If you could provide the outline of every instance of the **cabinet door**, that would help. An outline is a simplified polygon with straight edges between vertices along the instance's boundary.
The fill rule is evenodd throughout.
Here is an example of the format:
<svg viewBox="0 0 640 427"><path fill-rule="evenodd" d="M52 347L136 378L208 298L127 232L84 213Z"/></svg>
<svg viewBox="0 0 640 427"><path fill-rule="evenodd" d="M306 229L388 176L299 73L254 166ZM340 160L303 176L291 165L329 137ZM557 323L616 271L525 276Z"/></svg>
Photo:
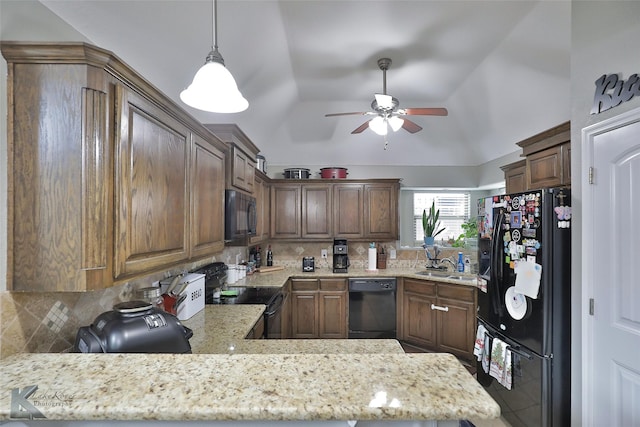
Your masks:
<svg viewBox="0 0 640 427"><path fill-rule="evenodd" d="M222 251L224 247L224 220L225 160L224 153L208 143L197 135L193 135L193 148L191 164L192 175L191 220L191 257L203 256Z"/></svg>
<svg viewBox="0 0 640 427"><path fill-rule="evenodd" d="M303 292L293 291L291 294L291 327L292 331L291 338L318 338L318 294L316 291L310 292Z"/></svg>
<svg viewBox="0 0 640 427"><path fill-rule="evenodd" d="M319 292L319 338L328 338L345 339L348 337L347 318L347 292Z"/></svg>
<svg viewBox="0 0 640 427"><path fill-rule="evenodd" d="M430 306L437 301L436 293L437 285L433 282L422 280L403 279L402 291L401 324L398 329L402 340L422 348L435 350L437 344L436 333L436 315Z"/></svg>
<svg viewBox="0 0 640 427"><path fill-rule="evenodd" d="M436 305L438 330L437 332L438 340L438 351L449 352L453 354L469 360L473 360L473 347L475 336L475 316L474 305L456 300L439 298Z"/></svg>
<svg viewBox="0 0 640 427"><path fill-rule="evenodd" d="M253 191L256 202L256 235L249 238L252 245L260 243L267 239L269 234L269 186L264 180L256 174L255 177L255 181Z"/></svg>
<svg viewBox="0 0 640 427"><path fill-rule="evenodd" d="M333 199L334 213L333 222L335 237L340 238L360 238L364 236L364 205L363 200L364 186L360 184L335 184L333 188Z"/></svg>
<svg viewBox="0 0 640 427"><path fill-rule="evenodd" d="M562 166L561 147L559 145L528 155L526 159L527 167L527 181L528 189L533 189L558 186L562 184Z"/></svg>
<svg viewBox="0 0 640 427"><path fill-rule="evenodd" d="M526 163L525 159L520 161L502 168L504 172L505 177L506 193L512 193L525 191L527 189L526 168Z"/></svg>
<svg viewBox="0 0 640 427"><path fill-rule="evenodd" d="M115 266L114 276L118 278L151 270L156 267L179 262L188 258L189 192L188 178L189 132L186 127L150 102L128 89L118 86L116 91L119 122L119 127L116 140L115 179Z"/></svg>
<svg viewBox="0 0 640 427"><path fill-rule="evenodd" d="M332 217L333 213L332 204L332 189L330 184L320 184L308 185L304 184L301 188L302 194L302 210L301 214L302 226L302 237L308 239L318 238L323 239L330 239L332 236Z"/></svg>
<svg viewBox="0 0 640 427"><path fill-rule="evenodd" d="M271 238L276 239L301 238L301 189L300 185L277 184L272 186L271 191L271 205L270 232Z"/></svg>
<svg viewBox="0 0 640 427"><path fill-rule="evenodd" d="M255 161L233 144L232 146L231 152L232 158L232 185L237 188L253 194L255 171Z"/></svg>
<svg viewBox="0 0 640 427"><path fill-rule="evenodd" d="M365 237L374 240L396 240L399 238L398 217L398 194L397 185L393 184L365 184L364 189L364 205Z"/></svg>

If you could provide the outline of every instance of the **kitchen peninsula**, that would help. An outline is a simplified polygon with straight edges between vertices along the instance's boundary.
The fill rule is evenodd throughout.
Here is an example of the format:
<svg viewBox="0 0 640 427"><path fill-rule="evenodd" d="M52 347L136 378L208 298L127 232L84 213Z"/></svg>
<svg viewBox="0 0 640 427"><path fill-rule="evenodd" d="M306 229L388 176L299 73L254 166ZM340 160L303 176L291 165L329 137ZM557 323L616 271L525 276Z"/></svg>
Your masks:
<svg viewBox="0 0 640 427"><path fill-rule="evenodd" d="M351 420L384 420L390 423L408 420L441 420L428 425L456 425L459 419L490 419L500 417L500 408L453 355L444 353L404 354L397 340L248 340L244 338L265 307L259 305L221 306L212 305L184 323L195 331L192 340L193 354L176 355L160 354L18 354L0 361L3 374L0 380L0 420L12 420L11 409L20 406L11 399L35 384L38 389L28 399L48 420L123 420L212 421L228 423L245 420L345 422ZM277 274L250 276L251 285L273 285L292 273L285 271Z"/></svg>

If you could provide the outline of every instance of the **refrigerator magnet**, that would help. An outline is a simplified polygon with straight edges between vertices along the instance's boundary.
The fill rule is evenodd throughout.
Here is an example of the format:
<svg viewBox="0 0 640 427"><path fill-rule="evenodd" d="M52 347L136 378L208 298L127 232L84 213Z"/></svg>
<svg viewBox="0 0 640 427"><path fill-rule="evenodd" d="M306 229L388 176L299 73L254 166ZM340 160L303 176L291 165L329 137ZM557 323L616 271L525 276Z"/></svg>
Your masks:
<svg viewBox="0 0 640 427"><path fill-rule="evenodd" d="M521 228L522 226L522 212L518 210L516 211L512 211L510 215L510 224L511 228Z"/></svg>

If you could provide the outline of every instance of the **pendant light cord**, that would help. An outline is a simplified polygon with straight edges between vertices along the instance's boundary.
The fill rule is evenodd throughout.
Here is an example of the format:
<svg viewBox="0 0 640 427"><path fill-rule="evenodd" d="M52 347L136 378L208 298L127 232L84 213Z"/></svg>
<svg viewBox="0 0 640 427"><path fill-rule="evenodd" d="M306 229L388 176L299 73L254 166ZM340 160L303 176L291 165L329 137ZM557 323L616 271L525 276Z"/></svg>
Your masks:
<svg viewBox="0 0 640 427"><path fill-rule="evenodd" d="M218 49L217 40L217 2L216 0L212 0L212 25L213 23L212 32L212 50L217 50Z"/></svg>

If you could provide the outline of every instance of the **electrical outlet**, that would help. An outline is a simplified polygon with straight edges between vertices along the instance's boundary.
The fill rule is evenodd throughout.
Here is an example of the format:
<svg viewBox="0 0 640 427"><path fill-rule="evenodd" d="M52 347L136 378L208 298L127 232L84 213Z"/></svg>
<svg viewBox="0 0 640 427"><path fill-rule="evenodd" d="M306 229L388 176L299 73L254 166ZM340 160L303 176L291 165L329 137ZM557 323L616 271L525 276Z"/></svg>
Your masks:
<svg viewBox="0 0 640 427"><path fill-rule="evenodd" d="M326 249L321 249L321 258L323 259L327 259L328 257L328 250Z"/></svg>
<svg viewBox="0 0 640 427"><path fill-rule="evenodd" d="M390 258L391 259L396 259L396 250L395 248L391 248L389 252Z"/></svg>

